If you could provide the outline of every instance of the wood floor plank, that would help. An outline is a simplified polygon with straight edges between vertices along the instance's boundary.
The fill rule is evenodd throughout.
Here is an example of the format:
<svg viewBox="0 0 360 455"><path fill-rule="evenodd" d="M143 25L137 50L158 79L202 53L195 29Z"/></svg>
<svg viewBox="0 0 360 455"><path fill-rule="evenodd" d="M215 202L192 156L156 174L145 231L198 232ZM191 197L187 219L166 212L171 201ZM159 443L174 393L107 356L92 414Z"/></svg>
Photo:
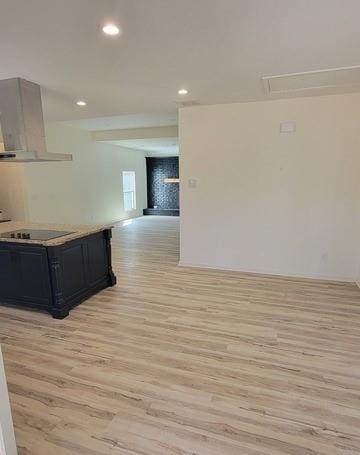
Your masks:
<svg viewBox="0 0 360 455"><path fill-rule="evenodd" d="M179 267L179 220L175 217L144 217L115 229L112 242L114 266L118 284L97 294L72 311L69 318L60 322L43 313L0 306L0 334L20 455L316 455L360 455L360 290L353 284Z"/></svg>

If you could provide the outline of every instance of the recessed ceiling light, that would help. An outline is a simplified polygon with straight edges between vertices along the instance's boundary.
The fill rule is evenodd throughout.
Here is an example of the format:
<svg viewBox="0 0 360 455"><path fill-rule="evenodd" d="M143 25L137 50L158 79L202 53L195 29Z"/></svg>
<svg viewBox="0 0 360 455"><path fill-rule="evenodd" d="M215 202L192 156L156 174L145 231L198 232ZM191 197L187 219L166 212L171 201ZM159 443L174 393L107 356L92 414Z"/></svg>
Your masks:
<svg viewBox="0 0 360 455"><path fill-rule="evenodd" d="M184 88L182 88L178 90L178 94L180 95L184 95L188 94L188 90Z"/></svg>
<svg viewBox="0 0 360 455"><path fill-rule="evenodd" d="M85 106L88 104L84 101L80 100L75 103L79 106Z"/></svg>
<svg viewBox="0 0 360 455"><path fill-rule="evenodd" d="M107 24L103 26L102 31L106 34L111 36L115 36L119 34L120 30L119 27L114 24L110 23Z"/></svg>

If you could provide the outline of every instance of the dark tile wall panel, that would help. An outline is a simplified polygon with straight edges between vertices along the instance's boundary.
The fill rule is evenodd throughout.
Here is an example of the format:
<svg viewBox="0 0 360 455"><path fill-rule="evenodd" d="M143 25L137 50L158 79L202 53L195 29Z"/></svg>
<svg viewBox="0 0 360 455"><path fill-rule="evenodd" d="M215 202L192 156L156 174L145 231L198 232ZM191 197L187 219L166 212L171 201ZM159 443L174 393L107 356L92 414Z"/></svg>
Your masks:
<svg viewBox="0 0 360 455"><path fill-rule="evenodd" d="M163 179L174 177L179 177L179 162L178 157L170 157L162 158L146 157L147 177L148 208L154 208L155 205L160 209L179 209L179 183L165 183Z"/></svg>

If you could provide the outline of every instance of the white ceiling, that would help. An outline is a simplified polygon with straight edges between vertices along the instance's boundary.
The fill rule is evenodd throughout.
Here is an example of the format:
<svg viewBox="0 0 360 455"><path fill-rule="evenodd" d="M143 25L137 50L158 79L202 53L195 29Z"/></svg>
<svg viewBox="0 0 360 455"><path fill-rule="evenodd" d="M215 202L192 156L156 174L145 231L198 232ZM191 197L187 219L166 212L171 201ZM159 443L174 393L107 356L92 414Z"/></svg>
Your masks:
<svg viewBox="0 0 360 455"><path fill-rule="evenodd" d="M152 138L150 139L138 139L130 140L110 141L106 143L133 149L144 151L147 156L177 156L179 153L179 149L178 138Z"/></svg>
<svg viewBox="0 0 360 455"><path fill-rule="evenodd" d="M0 78L20 76L42 85L45 116L47 120L68 120L150 113L155 116L164 113L176 114L175 98L179 87L189 88L189 98L204 104L262 99L271 96L264 91L261 77L282 74L354 65L360 64L360 0L353 0L0 0ZM102 34L101 27L110 18L122 27L122 35L117 38L110 38ZM77 99L85 99L88 104L84 109L74 105Z"/></svg>

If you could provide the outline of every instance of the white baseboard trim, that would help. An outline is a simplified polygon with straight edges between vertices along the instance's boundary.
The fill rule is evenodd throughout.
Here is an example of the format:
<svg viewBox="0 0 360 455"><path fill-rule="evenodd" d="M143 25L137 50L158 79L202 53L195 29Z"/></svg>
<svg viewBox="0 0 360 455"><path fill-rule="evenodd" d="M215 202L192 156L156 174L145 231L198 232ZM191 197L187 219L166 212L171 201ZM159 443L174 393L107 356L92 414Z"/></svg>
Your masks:
<svg viewBox="0 0 360 455"><path fill-rule="evenodd" d="M187 263L179 260L178 265L181 267L200 268L214 270L219 270L237 272L253 274L262 275L276 276L292 278L305 279L317 280L337 282L354 283L354 279L336 276L329 276L317 274L294 274L286 272L287 273L274 270L260 270L237 268L224 266L201 264ZM355 283L357 284L360 289L360 282Z"/></svg>

